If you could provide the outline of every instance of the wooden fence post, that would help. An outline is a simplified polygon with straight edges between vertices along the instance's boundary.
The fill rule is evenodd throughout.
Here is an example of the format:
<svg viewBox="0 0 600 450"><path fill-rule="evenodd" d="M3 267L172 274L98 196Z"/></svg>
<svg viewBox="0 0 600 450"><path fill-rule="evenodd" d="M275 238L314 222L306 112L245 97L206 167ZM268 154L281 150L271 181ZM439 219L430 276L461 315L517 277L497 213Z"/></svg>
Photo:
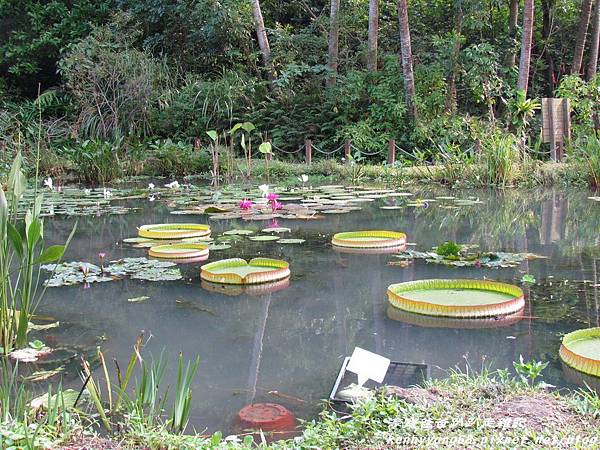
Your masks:
<svg viewBox="0 0 600 450"><path fill-rule="evenodd" d="M395 164L396 158L396 142L394 139L390 139L388 145L388 156L387 161L388 165L392 165Z"/></svg>
<svg viewBox="0 0 600 450"><path fill-rule="evenodd" d="M305 161L307 165L310 165L312 161L312 140L310 139L305 139Z"/></svg>
<svg viewBox="0 0 600 450"><path fill-rule="evenodd" d="M351 151L352 141L348 139L348 140L345 141L344 148L344 157L347 161L348 160L351 154Z"/></svg>

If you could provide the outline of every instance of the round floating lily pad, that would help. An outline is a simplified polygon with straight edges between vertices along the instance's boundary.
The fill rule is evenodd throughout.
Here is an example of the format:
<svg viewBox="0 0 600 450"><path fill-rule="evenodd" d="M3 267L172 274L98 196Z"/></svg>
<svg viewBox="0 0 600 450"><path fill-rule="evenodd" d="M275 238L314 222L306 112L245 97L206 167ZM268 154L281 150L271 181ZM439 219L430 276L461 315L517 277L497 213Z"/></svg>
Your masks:
<svg viewBox="0 0 600 450"><path fill-rule="evenodd" d="M600 327L583 329L569 333L563 337L562 343L559 352L561 359L569 366L579 371L592 376L600 377Z"/></svg>
<svg viewBox="0 0 600 450"><path fill-rule="evenodd" d="M278 242L280 244L301 244L305 242L305 239L295 238L287 238L283 239L279 239Z"/></svg>
<svg viewBox="0 0 600 450"><path fill-rule="evenodd" d="M132 237L130 238L125 238L121 241L124 243L133 244L138 244L143 243L152 242L155 240L148 238L136 237Z"/></svg>
<svg viewBox="0 0 600 450"><path fill-rule="evenodd" d="M344 232L335 234L332 239L332 243L334 247L351 248L374 248L397 247L404 245L406 242L406 235L403 233L391 231L379 230L368 230L366 231Z"/></svg>
<svg viewBox="0 0 600 450"><path fill-rule="evenodd" d="M249 261L238 258L234 258L217 261L201 266L201 279L214 283L231 284L239 285L268 283L284 279L290 276L289 264L285 261L281 260L266 258L255 258Z"/></svg>
<svg viewBox="0 0 600 450"><path fill-rule="evenodd" d="M209 236L211 232L209 225L199 224L193 224L175 223L173 224L165 224L143 225L137 230L140 237L155 239L177 239L197 237Z"/></svg>
<svg viewBox="0 0 600 450"><path fill-rule="evenodd" d="M460 318L432 316L405 311L394 307L390 305L387 310L387 315L389 319L413 325L429 328L475 329L481 329L503 327L515 324L522 320L524 309L519 310L515 313L501 316L486 317L480 318Z"/></svg>
<svg viewBox="0 0 600 450"><path fill-rule="evenodd" d="M233 229L231 230L226 231L222 234L227 235L247 235L254 234L254 232L253 230L243 229Z"/></svg>
<svg viewBox="0 0 600 450"><path fill-rule="evenodd" d="M266 228L262 230L261 231L265 233L282 233L291 232L291 230L290 228L282 227L273 227L269 228Z"/></svg>
<svg viewBox="0 0 600 450"><path fill-rule="evenodd" d="M212 244L208 246L209 250L209 251L213 251L226 250L231 248L231 245L227 244Z"/></svg>
<svg viewBox="0 0 600 450"><path fill-rule="evenodd" d="M523 309L525 304L522 290L518 287L509 284L486 280L468 280L464 279L448 280L436 279L432 280L421 280L389 285L387 293L390 304L395 307L405 311L432 316L460 318L476 318L502 316L515 313Z"/></svg>
<svg viewBox="0 0 600 450"><path fill-rule="evenodd" d="M248 239L255 241L276 241L280 239L280 237L279 236L269 235L260 235L258 236L250 236Z"/></svg>
<svg viewBox="0 0 600 450"><path fill-rule="evenodd" d="M154 246L149 249L149 256L157 258L173 259L208 258L209 252L209 248L206 244L184 243L180 243L176 244L172 244Z"/></svg>

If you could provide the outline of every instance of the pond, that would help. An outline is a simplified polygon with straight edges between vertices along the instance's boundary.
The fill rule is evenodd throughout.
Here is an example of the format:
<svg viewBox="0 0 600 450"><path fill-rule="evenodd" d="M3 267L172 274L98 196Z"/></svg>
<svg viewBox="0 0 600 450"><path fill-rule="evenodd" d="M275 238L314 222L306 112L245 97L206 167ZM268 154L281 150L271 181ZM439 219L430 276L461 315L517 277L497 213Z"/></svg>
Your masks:
<svg viewBox="0 0 600 450"><path fill-rule="evenodd" d="M328 214L319 220L278 220L278 226L292 229L284 237L305 239L305 243L283 245L273 241L253 241L242 235L230 248L211 252L209 261L232 257L266 256L288 260L292 274L289 287L270 293L244 292L228 295L201 287L199 263L182 265L183 281L151 282L133 279L49 289L39 313L60 320L62 328L46 337L50 344L70 343L101 345L108 360L115 358L125 367L137 336L143 331L149 340L144 352L158 356L163 349L169 362L166 377L173 386L178 352L188 359L201 358L195 383L191 424L199 431L235 431L235 414L248 403L261 401L281 403L301 418L312 418L319 409L321 399L327 398L344 357L358 345L397 361L429 364L432 376L445 377L449 368L469 366L478 371L485 363L497 368L511 367L521 354L526 359L550 361L543 380L557 386L569 386L557 355L562 334L578 328L599 325L600 287L600 203L590 200L590 192L570 190L453 191L407 189L417 198L437 200L408 207L403 196L383 198L354 204L362 209L342 214ZM534 276L536 283L524 286L526 298L525 318L505 326L471 329L412 322L388 313L386 290L391 283L430 278L488 278L520 285L524 273ZM234 228L261 230L269 221L211 220L205 215L170 215L179 205L145 199L126 200L124 204L140 208L125 215L82 216L65 260L98 262L98 253L105 252L107 259L144 256L148 250L123 245L122 239L137 235L137 226L150 223L181 222L210 223L214 237ZM330 239L334 232L365 229L397 230L405 232L414 249L425 251L447 240L479 245L482 250L535 253L544 256L509 268L449 267L418 259L401 264L391 255L338 253L331 248ZM45 234L54 244L65 241L75 218L46 218ZM461 202L444 200L445 195L480 200ZM75 376L67 377L66 384L81 386ZM142 302L127 301L143 296L150 297Z"/></svg>

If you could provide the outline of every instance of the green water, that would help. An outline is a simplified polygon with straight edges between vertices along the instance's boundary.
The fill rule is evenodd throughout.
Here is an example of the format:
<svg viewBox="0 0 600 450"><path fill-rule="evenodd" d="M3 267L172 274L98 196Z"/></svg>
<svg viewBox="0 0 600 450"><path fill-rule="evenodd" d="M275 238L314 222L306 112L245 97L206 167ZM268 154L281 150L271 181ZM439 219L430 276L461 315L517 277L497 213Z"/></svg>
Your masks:
<svg viewBox="0 0 600 450"><path fill-rule="evenodd" d="M408 299L442 305L464 306L496 304L515 298L510 295L498 292L470 289L425 289L408 291L400 293L401 296Z"/></svg>

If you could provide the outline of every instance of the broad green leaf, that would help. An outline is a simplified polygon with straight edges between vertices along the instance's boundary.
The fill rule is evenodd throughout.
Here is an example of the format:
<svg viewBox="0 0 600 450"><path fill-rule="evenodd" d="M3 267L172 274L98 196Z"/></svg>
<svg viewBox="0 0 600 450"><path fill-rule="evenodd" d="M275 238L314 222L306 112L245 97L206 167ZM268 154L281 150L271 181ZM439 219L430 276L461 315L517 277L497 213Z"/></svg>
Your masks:
<svg viewBox="0 0 600 450"><path fill-rule="evenodd" d="M44 264L57 261L64 255L65 247L61 245L55 245L48 247L44 250L40 256L35 262L37 264Z"/></svg>
<svg viewBox="0 0 600 450"><path fill-rule="evenodd" d="M217 132L214 130L210 130L205 132L213 141L216 141L218 136Z"/></svg>
<svg viewBox="0 0 600 450"><path fill-rule="evenodd" d="M272 146L270 142L263 142L259 147L259 152L263 154L270 154L272 151Z"/></svg>
<svg viewBox="0 0 600 450"><path fill-rule="evenodd" d="M34 217L31 222L27 228L27 242L30 249L33 249L34 247L40 239L42 235L43 225L42 221L38 217Z"/></svg>
<svg viewBox="0 0 600 450"><path fill-rule="evenodd" d="M243 124L241 123L237 123L231 128L230 133L231 134L233 134L242 127Z"/></svg>
<svg viewBox="0 0 600 450"><path fill-rule="evenodd" d="M23 256L23 240L20 234L14 226L9 222L7 225L7 233L15 251L21 259Z"/></svg>
<svg viewBox="0 0 600 450"><path fill-rule="evenodd" d="M242 124L242 128L247 132L250 132L254 130L256 128L254 124L250 122L245 122Z"/></svg>

